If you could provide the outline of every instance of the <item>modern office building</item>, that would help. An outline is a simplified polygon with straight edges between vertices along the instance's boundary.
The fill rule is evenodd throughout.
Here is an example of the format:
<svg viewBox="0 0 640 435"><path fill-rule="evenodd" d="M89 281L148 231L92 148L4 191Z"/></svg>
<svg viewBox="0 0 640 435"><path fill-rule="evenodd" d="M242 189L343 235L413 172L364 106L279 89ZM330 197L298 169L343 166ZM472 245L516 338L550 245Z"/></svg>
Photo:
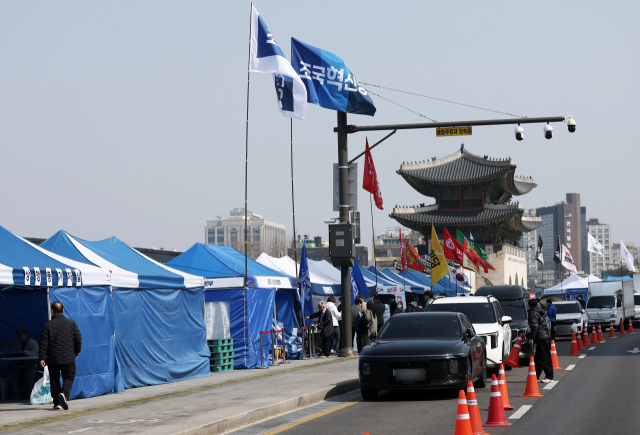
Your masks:
<svg viewBox="0 0 640 435"><path fill-rule="evenodd" d="M587 222L587 232L591 234L596 240L602 244L604 248L602 256L596 253L588 252L590 273L600 278L602 272L611 269L612 249L611 229L610 225L599 223L598 219L589 219ZM619 243L618 245L618 252L619 250Z"/></svg>
<svg viewBox="0 0 640 435"><path fill-rule="evenodd" d="M558 239L564 244L571 253L578 271L588 273L589 267L583 264L583 259L588 260L588 253L582 243L586 244L586 207L580 207L580 193L566 193L566 200L552 206L538 207L535 212L541 219L544 225L538 229L538 233L542 238L544 263L543 267L538 266L538 272L542 269L543 278L545 286L553 285L561 279L565 278L569 275L568 271L553 261L555 247Z"/></svg>
<svg viewBox="0 0 640 435"><path fill-rule="evenodd" d="M266 220L260 215L247 211L247 219L248 235L247 252L248 256L255 259L263 252L276 257L281 257L287 254L287 238L285 225ZM222 215L218 215L218 220L212 221L207 221L205 229L205 243L210 245L227 246L233 247L239 251L244 253L245 208L234 208L227 219L223 219Z"/></svg>

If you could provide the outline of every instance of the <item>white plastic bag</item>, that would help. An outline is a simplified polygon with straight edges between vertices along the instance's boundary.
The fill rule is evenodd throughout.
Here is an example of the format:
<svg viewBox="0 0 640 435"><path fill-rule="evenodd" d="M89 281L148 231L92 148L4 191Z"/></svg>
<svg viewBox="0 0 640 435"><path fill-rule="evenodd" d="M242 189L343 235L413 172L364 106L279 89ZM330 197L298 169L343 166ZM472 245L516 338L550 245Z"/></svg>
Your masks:
<svg viewBox="0 0 640 435"><path fill-rule="evenodd" d="M34 384L30 398L30 403L33 405L37 405L50 404L54 402L51 396L50 385L50 381L48 367L45 365L43 377Z"/></svg>

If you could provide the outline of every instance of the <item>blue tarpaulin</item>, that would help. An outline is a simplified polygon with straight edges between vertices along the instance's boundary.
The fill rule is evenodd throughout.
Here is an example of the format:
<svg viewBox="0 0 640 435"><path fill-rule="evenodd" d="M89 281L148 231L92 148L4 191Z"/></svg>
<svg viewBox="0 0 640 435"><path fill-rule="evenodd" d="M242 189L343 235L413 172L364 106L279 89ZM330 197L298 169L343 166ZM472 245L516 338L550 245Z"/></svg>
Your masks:
<svg viewBox="0 0 640 435"><path fill-rule="evenodd" d="M260 341L262 337L261 331L270 331L272 327L275 289L264 289L240 288L238 289L222 289L205 291L205 302L228 302L230 310L230 329L234 347L234 369L252 369L260 366ZM268 336L265 336L263 350L264 365L268 365L269 345Z"/></svg>
<svg viewBox="0 0 640 435"><path fill-rule="evenodd" d="M114 334L115 330L113 304L110 290L108 286L99 287L69 288L51 288L50 293L51 303L60 302L64 305L65 316L75 321L82 335L82 349L76 361L76 375L69 399L92 397L112 393L125 391L121 374L116 363Z"/></svg>

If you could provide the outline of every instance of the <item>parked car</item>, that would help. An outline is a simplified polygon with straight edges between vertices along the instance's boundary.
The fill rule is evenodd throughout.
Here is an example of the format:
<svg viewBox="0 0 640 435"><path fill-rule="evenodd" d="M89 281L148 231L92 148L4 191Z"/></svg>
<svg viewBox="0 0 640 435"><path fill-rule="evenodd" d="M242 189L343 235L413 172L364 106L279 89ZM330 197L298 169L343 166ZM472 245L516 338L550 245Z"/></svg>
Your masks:
<svg viewBox="0 0 640 435"><path fill-rule="evenodd" d="M463 313L428 313L409 313L393 316L384 325L378 335L371 334L372 342L361 351L359 362L359 379L362 397L366 400L374 400L380 390L417 389L465 389L468 381L474 381L477 388L486 387L487 368L486 349L485 342L477 334L471 322Z"/></svg>
<svg viewBox="0 0 640 435"><path fill-rule="evenodd" d="M495 285L491 286L483 286L477 289L473 296L492 296L496 298L502 307L504 314L512 318L510 325L511 333L511 346L513 347L517 338L521 333L526 335L530 330L528 322L528 309L527 302L530 298L530 294L524 287L517 285ZM519 358L528 358L532 355L531 348L525 339L522 343Z"/></svg>
<svg viewBox="0 0 640 435"><path fill-rule="evenodd" d="M471 296L469 297L454 297L437 299L427 307L427 312L441 312L446 311L463 313L471 322L476 332L485 341L487 350L487 367L496 368L500 365L502 360L507 359L511 350L511 331L510 324L513 318L505 315L499 302L495 297Z"/></svg>
<svg viewBox="0 0 640 435"><path fill-rule="evenodd" d="M556 306L557 313L556 318L556 336L571 336L573 331L578 335L582 333L586 327L587 329L589 322L589 318L579 301L575 300L571 301L561 301L552 303Z"/></svg>

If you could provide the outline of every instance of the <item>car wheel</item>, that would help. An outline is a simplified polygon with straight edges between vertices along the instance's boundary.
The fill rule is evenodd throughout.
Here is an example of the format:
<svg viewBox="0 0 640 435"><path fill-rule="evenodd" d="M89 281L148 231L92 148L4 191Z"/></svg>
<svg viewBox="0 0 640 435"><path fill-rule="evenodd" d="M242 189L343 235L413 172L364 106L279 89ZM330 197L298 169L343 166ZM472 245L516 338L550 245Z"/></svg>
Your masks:
<svg viewBox="0 0 640 435"><path fill-rule="evenodd" d="M364 400L376 400L378 396L378 392L377 390L365 389L361 389L361 395Z"/></svg>
<svg viewBox="0 0 640 435"><path fill-rule="evenodd" d="M474 384L475 389L476 388L485 388L487 384L487 372L486 355L483 359L480 377L479 378Z"/></svg>

